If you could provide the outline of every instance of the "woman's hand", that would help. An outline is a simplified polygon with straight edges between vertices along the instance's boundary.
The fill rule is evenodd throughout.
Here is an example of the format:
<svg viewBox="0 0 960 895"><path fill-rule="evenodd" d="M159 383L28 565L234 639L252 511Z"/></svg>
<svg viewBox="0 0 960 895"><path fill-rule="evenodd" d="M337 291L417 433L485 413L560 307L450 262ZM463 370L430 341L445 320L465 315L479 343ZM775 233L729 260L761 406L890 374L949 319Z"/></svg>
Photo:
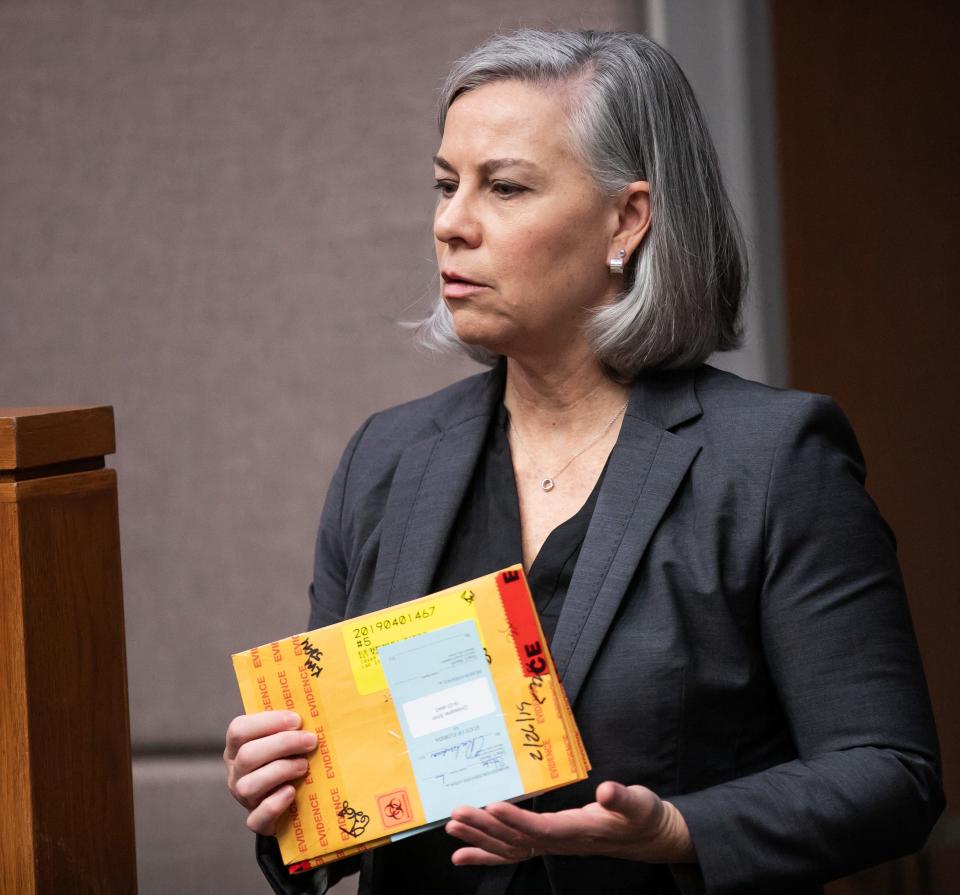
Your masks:
<svg viewBox="0 0 960 895"><path fill-rule="evenodd" d="M309 767L304 755L317 747L316 734L299 730L301 723L300 715L287 711L268 711L234 718L227 729L224 759L227 771L227 785L233 797L249 811L246 823L251 830L262 835L274 835L278 818L293 802L295 791L290 782L305 775Z"/></svg>
<svg viewBox="0 0 960 895"><path fill-rule="evenodd" d="M459 849L451 856L454 864L496 865L522 861L537 855L597 855L656 863L688 863L696 860L686 823L676 808L645 787L634 785L629 787L609 781L599 785L596 791L597 801L582 808L542 814L521 809L509 803L498 802L481 809L469 807L456 807L446 827L448 833L470 844Z"/></svg>

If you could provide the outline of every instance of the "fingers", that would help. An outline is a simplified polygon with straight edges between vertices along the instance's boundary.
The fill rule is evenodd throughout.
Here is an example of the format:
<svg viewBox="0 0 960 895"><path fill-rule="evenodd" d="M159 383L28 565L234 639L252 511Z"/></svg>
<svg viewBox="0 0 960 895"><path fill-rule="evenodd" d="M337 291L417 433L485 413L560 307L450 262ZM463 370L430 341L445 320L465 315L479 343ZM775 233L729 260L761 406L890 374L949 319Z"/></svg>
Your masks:
<svg viewBox="0 0 960 895"><path fill-rule="evenodd" d="M495 802L486 807L486 814L503 826L529 840L530 844L538 848L545 845L551 834L550 823L550 816L518 808L514 805L506 802Z"/></svg>
<svg viewBox="0 0 960 895"><path fill-rule="evenodd" d="M605 781L598 786L596 792L597 803L609 811L615 812L623 816L633 823L642 826L657 822L662 812L662 803L658 796L647 788L639 785L626 786L613 781Z"/></svg>
<svg viewBox="0 0 960 895"><path fill-rule="evenodd" d="M620 783L613 781L605 781L598 785L596 792L596 798L598 803L609 810L618 810L617 806L623 799L623 793L626 788Z"/></svg>
<svg viewBox="0 0 960 895"><path fill-rule="evenodd" d="M235 717L227 729L224 759L227 769L228 787L234 798L248 809L247 826L252 830L263 835L275 835L278 818L292 805L296 790L289 782L305 775L308 770L308 761L300 756L317 748L316 734L299 730L302 720L297 713L285 711L270 711Z"/></svg>
<svg viewBox="0 0 960 895"><path fill-rule="evenodd" d="M248 773L235 781L234 794L242 804L249 808L260 803L267 794L284 784L304 776L308 770L308 762L302 758L286 758L273 761Z"/></svg>
<svg viewBox="0 0 960 895"><path fill-rule="evenodd" d="M475 828L451 820L445 828L448 833L481 850L510 862L518 862L531 856L531 847L520 848L490 836Z"/></svg>
<svg viewBox="0 0 960 895"><path fill-rule="evenodd" d="M446 830L469 845L457 850L452 858L454 864L492 865L526 860L534 854L589 854L661 862L675 854L688 861L694 852L686 826L681 817L677 825L679 833L671 837L663 824L671 808L649 789L638 785L625 786L608 780L596 788L597 801L579 808L543 813L528 811L506 802L493 803L484 809L462 806L454 809Z"/></svg>
<svg viewBox="0 0 960 895"><path fill-rule="evenodd" d="M469 806L462 806L455 808L451 814L452 821L480 830L490 836L516 846L529 848L533 843L526 842L526 837L523 832L503 822L490 810L495 806L491 805L486 809L477 808Z"/></svg>
<svg viewBox="0 0 960 895"><path fill-rule="evenodd" d="M266 711L258 713L242 715L233 719L227 729L224 756L225 761L233 761L242 745L252 740L257 739L285 730L298 730L301 725L300 716L294 712L284 711Z"/></svg>
<svg viewBox="0 0 960 895"><path fill-rule="evenodd" d="M299 730L301 722L299 715L292 712L272 711L236 717L228 728L224 756L227 772L227 787L236 800L249 809L253 809L253 822L259 828L271 825L292 800L294 790L277 789L307 773L308 767L306 760L298 757L316 748L316 734Z"/></svg>
<svg viewBox="0 0 960 895"><path fill-rule="evenodd" d="M517 831L499 822L495 817L480 809L463 807L455 809L452 817L445 827L449 834L483 850L511 862L521 861L530 857L533 843Z"/></svg>
<svg viewBox="0 0 960 895"><path fill-rule="evenodd" d="M269 836L275 835L277 822L279 818L290 806L294 799L295 793L294 787L290 785L284 785L261 801L248 815L246 823L249 829L262 835Z"/></svg>
<svg viewBox="0 0 960 895"><path fill-rule="evenodd" d="M297 730L287 730L245 742L238 750L232 765L233 775L238 779L261 767L277 759L300 756L316 748L317 739L315 734Z"/></svg>
<svg viewBox="0 0 960 895"><path fill-rule="evenodd" d="M453 853L451 857L452 863L457 866L470 865L492 866L497 865L501 865L515 862L490 853L478 848L467 847L459 849Z"/></svg>
<svg viewBox="0 0 960 895"><path fill-rule="evenodd" d="M470 847L457 850L452 857L454 864L470 864L489 865L518 862L530 859L534 855L550 851L547 818L506 803L493 803L485 809L462 806L455 809L446 828L448 833L467 842Z"/></svg>

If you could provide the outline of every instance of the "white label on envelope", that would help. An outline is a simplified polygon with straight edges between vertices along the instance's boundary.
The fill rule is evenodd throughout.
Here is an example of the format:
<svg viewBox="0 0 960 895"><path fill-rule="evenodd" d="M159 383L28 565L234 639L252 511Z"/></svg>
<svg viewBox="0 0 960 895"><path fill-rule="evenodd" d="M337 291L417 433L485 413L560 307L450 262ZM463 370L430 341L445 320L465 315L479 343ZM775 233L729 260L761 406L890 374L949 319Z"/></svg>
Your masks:
<svg viewBox="0 0 960 895"><path fill-rule="evenodd" d="M416 737L425 736L454 725L496 712L496 702L486 678L477 678L465 683L447 688L404 703L402 707L411 733Z"/></svg>

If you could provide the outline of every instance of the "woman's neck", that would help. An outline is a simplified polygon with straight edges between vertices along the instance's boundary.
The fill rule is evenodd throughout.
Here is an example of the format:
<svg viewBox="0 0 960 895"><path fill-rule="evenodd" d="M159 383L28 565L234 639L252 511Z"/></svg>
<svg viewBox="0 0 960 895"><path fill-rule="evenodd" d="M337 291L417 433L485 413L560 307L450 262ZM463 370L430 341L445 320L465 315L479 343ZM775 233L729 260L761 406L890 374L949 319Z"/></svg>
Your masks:
<svg viewBox="0 0 960 895"><path fill-rule="evenodd" d="M627 401L631 387L611 379L591 354L565 362L552 363L549 367L530 365L514 358L508 358L504 401L511 418L526 434L546 438L561 436L570 437L594 428L601 418L605 420Z"/></svg>

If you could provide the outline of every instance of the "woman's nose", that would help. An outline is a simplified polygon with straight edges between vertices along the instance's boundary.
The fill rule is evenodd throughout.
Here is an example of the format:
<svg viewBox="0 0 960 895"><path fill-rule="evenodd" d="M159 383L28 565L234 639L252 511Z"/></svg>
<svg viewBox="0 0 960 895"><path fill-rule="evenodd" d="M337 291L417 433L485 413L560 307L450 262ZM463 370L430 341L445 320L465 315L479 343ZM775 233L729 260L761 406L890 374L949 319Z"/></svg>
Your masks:
<svg viewBox="0 0 960 895"><path fill-rule="evenodd" d="M441 242L449 243L459 240L471 247L479 245L481 238L481 230L474 205L463 186L449 198L441 198L436 210L434 229L436 239Z"/></svg>

